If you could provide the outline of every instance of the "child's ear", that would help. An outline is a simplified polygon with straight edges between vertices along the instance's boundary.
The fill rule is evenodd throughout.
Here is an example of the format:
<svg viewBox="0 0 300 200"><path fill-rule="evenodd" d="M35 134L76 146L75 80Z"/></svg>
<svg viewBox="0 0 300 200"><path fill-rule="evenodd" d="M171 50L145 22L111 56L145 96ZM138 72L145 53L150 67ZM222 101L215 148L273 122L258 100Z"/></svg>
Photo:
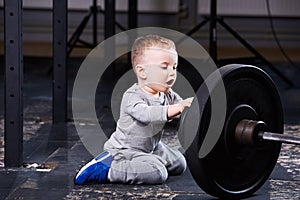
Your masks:
<svg viewBox="0 0 300 200"><path fill-rule="evenodd" d="M140 65L136 65L135 68L136 73L139 78L145 80L147 78L144 66Z"/></svg>

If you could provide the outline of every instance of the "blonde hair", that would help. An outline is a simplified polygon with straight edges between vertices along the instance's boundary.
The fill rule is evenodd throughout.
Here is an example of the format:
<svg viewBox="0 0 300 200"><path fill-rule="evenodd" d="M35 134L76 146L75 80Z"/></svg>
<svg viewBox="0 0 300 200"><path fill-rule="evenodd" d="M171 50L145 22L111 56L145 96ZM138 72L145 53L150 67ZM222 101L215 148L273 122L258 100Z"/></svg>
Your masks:
<svg viewBox="0 0 300 200"><path fill-rule="evenodd" d="M132 47L131 54L131 59L132 65L133 67L139 64L139 59L143 54L147 48L153 47L157 47L162 48L168 50L176 50L176 48L174 42L171 40L158 35L145 35L147 36L138 37L135 41Z"/></svg>

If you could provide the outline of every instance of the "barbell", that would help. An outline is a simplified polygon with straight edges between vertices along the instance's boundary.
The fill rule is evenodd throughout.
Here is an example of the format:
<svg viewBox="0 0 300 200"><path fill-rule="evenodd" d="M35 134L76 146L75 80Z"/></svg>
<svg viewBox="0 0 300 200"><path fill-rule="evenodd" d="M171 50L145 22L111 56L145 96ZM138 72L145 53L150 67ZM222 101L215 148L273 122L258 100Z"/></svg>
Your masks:
<svg viewBox="0 0 300 200"><path fill-rule="evenodd" d="M220 68L218 73L221 74L220 78L214 79L212 85L218 85L223 84L226 94L226 111L225 122L222 131L213 147L208 154L203 157L199 156L199 152L207 135L208 130L208 126L211 122L211 107L212 107L210 95L214 92L214 88L208 89L206 85L202 84L196 93L196 97L191 106L182 113L178 133L179 139L183 142L184 135L191 130L191 121L193 125L197 124L197 130L193 140L186 151L186 159L192 175L197 184L207 193L220 198L237 199L249 197L259 189L269 177L275 166L281 149L281 143L285 143L300 144L300 138L287 134L283 134L283 112L280 97L277 89L274 83L268 74L262 70L254 66L237 64L231 64ZM195 119L200 119L196 122L195 123ZM199 118L195 117L199 114Z"/></svg>

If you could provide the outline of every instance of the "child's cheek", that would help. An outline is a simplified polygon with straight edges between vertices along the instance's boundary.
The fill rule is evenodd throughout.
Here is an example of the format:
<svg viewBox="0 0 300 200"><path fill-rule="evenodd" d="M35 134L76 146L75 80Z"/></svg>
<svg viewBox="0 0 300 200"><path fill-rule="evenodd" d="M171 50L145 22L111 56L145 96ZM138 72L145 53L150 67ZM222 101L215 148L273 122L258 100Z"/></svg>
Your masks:
<svg viewBox="0 0 300 200"><path fill-rule="evenodd" d="M162 73L156 75L157 79L160 83L165 83L167 81L167 77L168 77L166 72L162 71L164 72L160 72Z"/></svg>

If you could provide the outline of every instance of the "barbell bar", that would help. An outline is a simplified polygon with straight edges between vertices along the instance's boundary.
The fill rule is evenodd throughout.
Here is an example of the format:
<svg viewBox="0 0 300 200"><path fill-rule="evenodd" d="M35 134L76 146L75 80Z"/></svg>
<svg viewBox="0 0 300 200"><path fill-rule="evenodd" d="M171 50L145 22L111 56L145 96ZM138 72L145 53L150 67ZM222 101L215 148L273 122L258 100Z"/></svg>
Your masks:
<svg viewBox="0 0 300 200"><path fill-rule="evenodd" d="M178 131L178 136L180 140L181 144L185 144L190 132L197 129L192 141L186 149L186 158L192 175L196 183L207 193L213 196L229 199L239 199L248 197L252 195L262 186L269 177L275 166L280 152L282 142L288 143L299 144L299 138L295 137L291 135L283 134L283 112L280 97L277 89L274 83L268 74L255 66L239 64L232 64L221 67L217 73L221 73L221 77L214 79L212 84L216 88L223 84L226 94L226 114L223 128L215 144L208 154L203 157L199 156L199 151L206 141L208 134L209 125L214 123L212 116L212 105L211 95L219 90L212 88L208 89L206 85L202 84L196 93L195 99L192 103L191 107L182 113Z"/></svg>
<svg viewBox="0 0 300 200"><path fill-rule="evenodd" d="M238 143L245 145L252 145L259 142L266 141L271 141L284 143L300 145L300 138L293 135L284 133L282 134L271 132L267 132L267 126L263 121L259 121L251 120L243 119L245 120L240 121L236 127L235 134L235 138Z"/></svg>

